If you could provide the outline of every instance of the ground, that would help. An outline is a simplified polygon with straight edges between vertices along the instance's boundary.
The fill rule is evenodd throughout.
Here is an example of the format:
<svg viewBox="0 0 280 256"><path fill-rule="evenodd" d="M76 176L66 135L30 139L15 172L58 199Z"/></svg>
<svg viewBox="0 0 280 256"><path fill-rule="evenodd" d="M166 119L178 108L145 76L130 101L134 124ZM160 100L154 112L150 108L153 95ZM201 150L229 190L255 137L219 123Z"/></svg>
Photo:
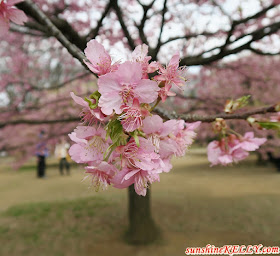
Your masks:
<svg viewBox="0 0 280 256"><path fill-rule="evenodd" d="M35 177L35 170L32 164L23 168L19 171L13 171L8 168L5 159L1 159L0 176L0 255L6 256L21 255L33 256L88 255L105 256L110 255L120 256L133 255L137 256L148 255L175 256L184 255L186 246L204 246L209 243L218 246L226 244L263 244L267 246L280 245L280 175L273 166L257 166L254 156L240 164L229 167L210 167L204 151L197 149L192 151L184 158L174 160L174 168L170 173L161 175L161 182L152 185L152 208L154 219L161 228L162 232L162 238L154 244L147 246L133 246L125 244L122 239L127 223L127 191L110 188L106 191L95 192L92 188L88 189L89 182L80 182L84 176L82 169L78 167L72 168L71 176L60 176L56 166L50 166L47 171L47 179L39 180Z"/></svg>

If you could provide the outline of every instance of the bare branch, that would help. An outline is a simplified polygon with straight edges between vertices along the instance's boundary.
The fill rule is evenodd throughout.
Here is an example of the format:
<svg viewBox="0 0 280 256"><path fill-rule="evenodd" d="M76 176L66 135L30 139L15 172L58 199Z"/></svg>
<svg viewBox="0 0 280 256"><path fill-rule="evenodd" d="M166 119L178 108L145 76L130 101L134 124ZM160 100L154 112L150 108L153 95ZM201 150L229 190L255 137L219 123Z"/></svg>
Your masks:
<svg viewBox="0 0 280 256"><path fill-rule="evenodd" d="M136 26L138 29L140 38L142 41L144 43L149 46L149 44L145 34L144 31L145 24L148 18L147 15L149 9L151 9L155 1L155 0L152 1L149 5L145 5L143 4L138 0L136 1L142 6L143 10L143 15L140 25L136 25Z"/></svg>
<svg viewBox="0 0 280 256"><path fill-rule="evenodd" d="M152 58L155 60L160 49L161 45L161 39L163 31L165 20L165 15L167 11L167 0L164 0L162 12L162 17L160 29L158 40L157 46L156 47L152 52Z"/></svg>
<svg viewBox="0 0 280 256"><path fill-rule="evenodd" d="M123 18L123 14L118 4L118 1L116 0L111 0L112 4L117 16L123 31L128 41L129 47L133 50L135 49L135 45L134 41L131 36L128 30Z"/></svg>
<svg viewBox="0 0 280 256"><path fill-rule="evenodd" d="M72 44L63 34L53 23L38 7L32 0L27 0L23 3L33 12L33 14L37 19L42 24L46 25L51 35L57 38L60 42L68 51L72 56L79 60L80 63L87 69L88 69L85 63L84 64L85 57L84 55L79 48L76 47L76 45Z"/></svg>
<svg viewBox="0 0 280 256"><path fill-rule="evenodd" d="M100 27L101 29L102 23L103 21L108 14L112 6L112 1L109 1L106 7L105 7L104 11L95 28L91 30L87 37L88 40L95 38L98 35L99 31Z"/></svg>
<svg viewBox="0 0 280 256"><path fill-rule="evenodd" d="M250 50L251 46L251 43L259 40L280 30L280 22L276 22L274 23L256 30L250 33L246 34L244 34L230 43L233 43L246 36L250 36L253 38L248 42L243 44L235 48L231 49L225 49L224 51L220 51L223 46L219 47L215 47L207 52L214 50L215 49L220 49L219 53L213 55L209 57L203 57L204 52L198 55L184 58L180 63L180 65L185 65L189 66L194 65L206 65L223 58L224 57L229 55L238 53L246 49Z"/></svg>
<svg viewBox="0 0 280 256"><path fill-rule="evenodd" d="M169 113L169 112L157 107L154 111L156 113L162 117L166 119L181 119L187 122L194 122L198 121L207 122L212 122L216 120L216 118L221 118L229 120L230 119L238 119L245 120L250 116L258 114L260 114L270 113L276 112L275 105L276 104L257 109L247 111L242 113L234 114L227 114L223 113L214 115L199 115L195 114L179 115L174 112L173 113Z"/></svg>
<svg viewBox="0 0 280 256"><path fill-rule="evenodd" d="M0 129L3 128L8 125L14 125L25 124L32 125L47 124L64 123L72 122L76 122L80 121L80 118L78 117L69 117L71 118L63 119L45 120L35 120L37 119L32 120L20 119L3 122L0 122Z"/></svg>
<svg viewBox="0 0 280 256"><path fill-rule="evenodd" d="M222 32L222 33L227 31L219 30L220 31L213 32L209 32L205 31L200 33L193 33L182 36L180 36L172 37L165 41L161 43L161 46L176 40L185 39L189 40L187 39L195 38L201 36L209 37L217 35L217 34Z"/></svg>
<svg viewBox="0 0 280 256"><path fill-rule="evenodd" d="M262 55L271 56L280 55L280 51L278 52L272 53L268 52L264 52L258 49L256 49L250 46L249 49L254 53L259 54L257 55Z"/></svg>

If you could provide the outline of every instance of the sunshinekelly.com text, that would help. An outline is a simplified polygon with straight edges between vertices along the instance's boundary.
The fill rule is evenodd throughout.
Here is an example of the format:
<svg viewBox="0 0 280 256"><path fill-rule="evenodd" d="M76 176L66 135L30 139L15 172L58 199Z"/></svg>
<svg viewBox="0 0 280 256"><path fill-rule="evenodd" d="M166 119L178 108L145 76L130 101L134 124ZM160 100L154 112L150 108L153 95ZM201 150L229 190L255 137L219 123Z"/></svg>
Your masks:
<svg viewBox="0 0 280 256"><path fill-rule="evenodd" d="M219 247L214 246L214 245L209 244L204 247L187 247L185 251L186 256L187 255L227 255L231 256L236 255L251 255L255 254L278 255L280 254L280 247L278 246L263 246L262 244L256 245L226 245Z"/></svg>

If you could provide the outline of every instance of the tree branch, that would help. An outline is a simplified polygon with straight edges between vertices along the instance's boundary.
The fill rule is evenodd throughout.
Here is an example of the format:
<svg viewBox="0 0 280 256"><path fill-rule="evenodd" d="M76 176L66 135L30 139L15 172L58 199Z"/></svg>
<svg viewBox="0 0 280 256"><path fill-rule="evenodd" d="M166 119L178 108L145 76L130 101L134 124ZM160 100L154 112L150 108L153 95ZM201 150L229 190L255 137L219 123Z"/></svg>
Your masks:
<svg viewBox="0 0 280 256"><path fill-rule="evenodd" d="M145 5L143 4L138 0L136 1L142 6L143 10L143 16L140 25L136 25L137 29L138 28L140 39L143 41L141 42L149 46L149 44L145 34L144 31L145 24L148 18L147 15L149 9L151 9L155 1L155 0L152 1L149 5Z"/></svg>
<svg viewBox="0 0 280 256"><path fill-rule="evenodd" d="M261 50L257 49L254 48L250 46L249 48L252 52L256 54L261 55L271 56L280 55L280 51L278 52L273 53L267 52L262 52Z"/></svg>
<svg viewBox="0 0 280 256"><path fill-rule="evenodd" d="M91 30L87 37L88 40L95 38L98 35L99 31L100 27L101 29L102 23L103 21L109 12L112 6L112 1L109 1L107 5L104 10L104 11L95 28Z"/></svg>
<svg viewBox="0 0 280 256"><path fill-rule="evenodd" d="M32 12L32 17L35 17L37 21L38 21L42 24L46 25L50 34L58 39L58 40L68 51L71 55L75 58L87 69L88 69L85 63L84 64L85 57L84 55L78 47L70 42L63 34L53 23L38 7L32 0L25 0L24 5L28 8L29 12Z"/></svg>
<svg viewBox="0 0 280 256"><path fill-rule="evenodd" d="M277 22L264 27L263 27L252 32L247 34L244 34L235 40L230 42L231 43L237 42L240 39L245 37L246 36L250 36L253 38L248 42L243 44L238 47L231 49L226 49L222 52L221 49L225 46L223 45L220 47L216 47L210 50L207 51L210 52L215 49L220 49L220 51L220 52L209 57L203 57L204 52L198 55L184 58L180 63L180 65L192 66L193 65L206 65L223 58L223 57L238 53L246 49L250 50L251 44L251 43L259 40L267 36L277 32L280 28L280 22Z"/></svg>
<svg viewBox="0 0 280 256"><path fill-rule="evenodd" d="M25 124L32 125L47 124L64 123L72 122L76 122L80 121L80 118L78 117L69 117L71 118L63 119L45 120L34 120L20 119L3 122L0 122L0 129L6 127L4 126L13 125Z"/></svg>
<svg viewBox="0 0 280 256"><path fill-rule="evenodd" d="M157 114L166 119L181 119L187 122L194 122L198 121L207 122L207 123L212 122L216 120L216 118L221 118L229 120L232 119L237 119L244 120L253 115L260 114L272 113L276 112L276 104L269 106L236 114L227 114L223 113L214 115L199 115L195 114L179 115L174 112L170 113L161 108L158 107L153 111ZM80 121L80 117L71 117L66 119L44 120L33 120L21 119L8 121L0 123L0 129L8 125L13 125L26 124L30 125L49 124L60 123L75 122Z"/></svg>
<svg viewBox="0 0 280 256"><path fill-rule="evenodd" d="M134 50L136 46L135 45L134 41L131 36L129 32L125 23L124 24L123 16L122 12L118 4L118 1L116 0L111 0L112 4L117 16L123 31L128 41L128 44L132 51L133 50Z"/></svg>
<svg viewBox="0 0 280 256"><path fill-rule="evenodd" d="M162 118L169 119L181 119L187 122L194 122L198 121L207 122L212 122L216 120L216 118L221 118L229 120L232 119L239 119L244 120L253 115L260 114L272 113L276 112L276 108L275 110L276 104L257 109L247 111L242 113L234 114L227 114L223 113L214 115L199 115L195 114L179 115L174 112L170 113L161 108L157 108L153 111L156 113L162 117Z"/></svg>
<svg viewBox="0 0 280 256"><path fill-rule="evenodd" d="M165 20L165 15L167 11L167 0L164 0L162 12L162 17L160 29L158 40L157 46L156 47L152 52L152 59L155 60L156 60L158 52L159 52L161 45L161 39L163 31Z"/></svg>

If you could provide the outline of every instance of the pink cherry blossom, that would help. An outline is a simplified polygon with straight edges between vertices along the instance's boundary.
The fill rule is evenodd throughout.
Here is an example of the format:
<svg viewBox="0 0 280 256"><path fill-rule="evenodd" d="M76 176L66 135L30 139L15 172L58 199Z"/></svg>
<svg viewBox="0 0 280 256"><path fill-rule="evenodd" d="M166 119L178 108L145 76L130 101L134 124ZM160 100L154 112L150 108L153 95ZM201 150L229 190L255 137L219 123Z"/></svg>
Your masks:
<svg viewBox="0 0 280 256"><path fill-rule="evenodd" d="M69 150L69 154L74 161L78 163L86 163L103 160L103 155L109 146L108 142L105 138L106 134L105 130L101 126L97 129L93 127L87 126L79 126L69 135L70 139L76 143L71 146Z"/></svg>
<svg viewBox="0 0 280 256"><path fill-rule="evenodd" d="M171 87L174 85L180 88L184 86L186 82L186 80L185 67L181 68L179 66L179 62L180 56L179 58L179 53L176 53L171 59L169 63L165 68L161 65L159 65L159 75L155 76L154 79L160 82L164 82L164 86L161 90L160 95L164 103L164 100L165 102L167 96L172 96L177 95L172 92L170 92Z"/></svg>
<svg viewBox="0 0 280 256"><path fill-rule="evenodd" d="M182 120L170 120L163 123L162 118L157 115L153 115L148 117L144 119L143 124L143 130L154 145L157 151L163 159L168 158L172 155L179 156L184 156L187 149L192 143L196 135L194 131L200 124L201 122L190 123L190 124L186 123Z"/></svg>
<svg viewBox="0 0 280 256"><path fill-rule="evenodd" d="M148 140L142 137L139 137L139 140L140 146L138 146L133 138L131 138L129 142L124 146L120 146L116 149L118 153L122 156L122 161L121 166L123 167L127 166L129 168L137 168L148 171L155 170L156 170L161 173L161 168L162 170L164 164L160 158L160 156L154 151L155 149L152 143Z"/></svg>
<svg viewBox="0 0 280 256"><path fill-rule="evenodd" d="M240 143L236 146L248 151L254 151L258 149L260 145L264 144L267 140L266 138L254 138L254 133L252 132L248 132L240 139Z"/></svg>
<svg viewBox="0 0 280 256"><path fill-rule="evenodd" d="M133 104L130 108L130 106L125 106L122 108L123 112L123 114L117 119L121 120L121 123L125 131L130 132L131 132L137 129L143 125L143 123L142 119L150 113L145 109L142 109L137 99L134 99Z"/></svg>
<svg viewBox="0 0 280 256"><path fill-rule="evenodd" d="M83 106L82 113L81 111L80 116L82 120L85 124L92 125L98 121L104 121L106 117L101 111L99 107L92 109L90 108L88 102L87 102L80 97L76 96L72 91L70 94L74 101L78 104L82 106ZM91 99L91 100L93 104L95 103L95 99Z"/></svg>
<svg viewBox="0 0 280 256"><path fill-rule="evenodd" d="M18 3L24 1L22 0L10 0L4 1L6 0L1 0L0 3L0 35L2 35L8 32L9 26L9 22L11 21L19 25L23 25L27 20L27 17L23 11L17 9L14 5Z"/></svg>
<svg viewBox="0 0 280 256"><path fill-rule="evenodd" d="M151 58L150 56L147 56L148 52L148 46L144 44L136 47L134 51L132 53L132 61L141 63L142 69L142 78L144 79L148 78L148 73L152 73L158 70L158 63L154 61L150 63L149 62Z"/></svg>
<svg viewBox="0 0 280 256"><path fill-rule="evenodd" d="M259 148L259 146L266 142L266 138L254 138L254 132L248 132L242 137L238 137L232 134L225 138L220 141L212 141L208 146L208 159L212 164L212 166L219 164L226 165L233 162L237 162L244 159L249 155L248 151L254 151Z"/></svg>
<svg viewBox="0 0 280 256"><path fill-rule="evenodd" d="M141 103L151 103L157 99L159 89L157 83L148 79L142 79L142 71L141 64L137 63L130 62L126 62L121 64L116 72L110 73L100 77L98 81L98 86L101 96L99 100L99 105L103 113L107 115L111 115L114 110L116 114L122 114L122 105L132 105L134 99L136 99Z"/></svg>
<svg viewBox="0 0 280 256"><path fill-rule="evenodd" d="M178 126L177 130L176 128L174 140L176 143L176 149L175 156L180 157L184 156L186 153L186 151L193 142L197 134L196 133L194 130L198 128L201 123L199 120L198 122L190 123L185 123L185 127L182 129L178 128L181 126Z"/></svg>
<svg viewBox="0 0 280 256"><path fill-rule="evenodd" d="M167 158L173 154L176 150L176 146L174 142L167 136L170 134L174 131L175 127L174 124L176 124L176 120L171 120L164 123L161 117L157 115L147 116L143 121L143 130L144 132L147 136L149 141L153 144L155 148L155 152L158 152L162 158Z"/></svg>
<svg viewBox="0 0 280 256"><path fill-rule="evenodd" d="M209 144L207 148L208 152L208 159L211 163L211 167L218 164L225 165L229 164L233 162L237 162L246 158L249 154L248 152L238 147L233 148L235 147L234 146L239 144L238 140L234 139L230 139L226 142L224 138L220 141L213 141Z"/></svg>
<svg viewBox="0 0 280 256"><path fill-rule="evenodd" d="M118 67L118 64L116 64L112 65L112 61L110 55L106 52L104 47L99 43L95 40L92 40L87 43L87 46L84 52L86 56L89 61L85 61L85 63L92 72L100 76L105 74L111 72L115 71Z"/></svg>
<svg viewBox="0 0 280 256"><path fill-rule="evenodd" d="M124 168L124 169L117 173L113 179L112 182L114 187L122 189L122 188L126 188L134 183L134 187L135 191L138 195L145 196L149 185L156 181L160 181L159 174L155 171L148 171L140 169L134 169Z"/></svg>
<svg viewBox="0 0 280 256"><path fill-rule="evenodd" d="M98 190L100 186L101 186L103 190L107 189L108 185L110 185L113 178L113 177L117 171L116 167L113 165L103 161L101 161L94 165L90 165L86 167L85 166L86 172L84 173L90 174L83 179L85 179L89 177L91 177L91 181L93 186L97 188L95 189Z"/></svg>

